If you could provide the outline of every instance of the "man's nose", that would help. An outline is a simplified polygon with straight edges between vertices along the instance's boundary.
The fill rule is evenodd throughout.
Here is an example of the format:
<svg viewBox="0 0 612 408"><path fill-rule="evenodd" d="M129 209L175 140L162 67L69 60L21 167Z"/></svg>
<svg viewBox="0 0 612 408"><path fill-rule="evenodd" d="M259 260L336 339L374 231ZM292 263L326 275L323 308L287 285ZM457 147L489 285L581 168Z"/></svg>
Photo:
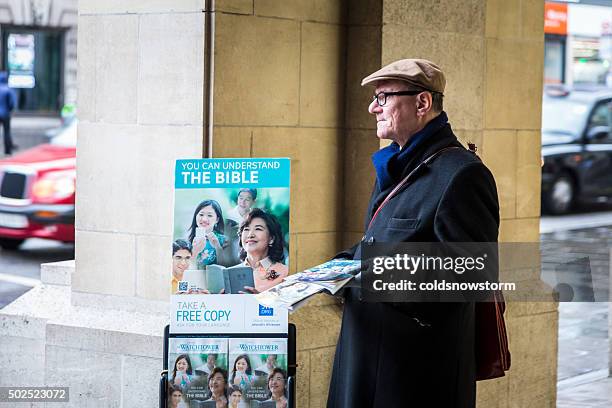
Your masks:
<svg viewBox="0 0 612 408"><path fill-rule="evenodd" d="M370 104L368 108L368 111L369 113L374 115L381 112L382 110L382 109L375 98Z"/></svg>

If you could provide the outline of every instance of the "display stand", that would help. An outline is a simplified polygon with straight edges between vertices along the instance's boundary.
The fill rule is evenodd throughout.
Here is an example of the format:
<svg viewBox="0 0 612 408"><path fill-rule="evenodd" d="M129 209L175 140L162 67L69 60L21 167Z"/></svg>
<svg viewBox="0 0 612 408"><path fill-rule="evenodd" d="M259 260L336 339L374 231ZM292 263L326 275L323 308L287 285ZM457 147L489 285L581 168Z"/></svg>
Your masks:
<svg viewBox="0 0 612 408"><path fill-rule="evenodd" d="M169 325L165 327L164 334L163 355L163 370L159 382L159 408L168 408L168 360L170 339L174 337L199 339L204 338L219 337L234 338L255 336L269 338L287 338L287 383L286 381L288 403L286 408L295 408L296 404L296 391L295 387L296 381L297 362L296 347L296 325L289 323L287 333L264 333L242 333L220 334L208 335L204 333L192 334L171 334ZM194 403L193 407L198 405Z"/></svg>

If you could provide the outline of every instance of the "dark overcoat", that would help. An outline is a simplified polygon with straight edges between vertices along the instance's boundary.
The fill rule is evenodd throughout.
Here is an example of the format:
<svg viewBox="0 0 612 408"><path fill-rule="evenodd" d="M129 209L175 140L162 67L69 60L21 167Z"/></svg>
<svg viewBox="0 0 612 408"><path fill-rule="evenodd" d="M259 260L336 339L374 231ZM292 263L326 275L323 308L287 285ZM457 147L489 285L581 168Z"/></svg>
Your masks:
<svg viewBox="0 0 612 408"><path fill-rule="evenodd" d="M334 362L327 407L333 408L454 407L475 407L474 303L368 303L360 301L360 288L346 289L342 325ZM381 191L377 183L372 194L366 217L366 231L363 242L496 242L498 237L499 207L495 182L490 172L477 156L465 148L448 150L441 154L422 171L402 190L384 206L371 226L367 227L375 211L394 186ZM399 169L395 178L398 182L427 157L447 146L461 146L448 124L417 145L404 169ZM339 257L360 259L360 244L340 254Z"/></svg>

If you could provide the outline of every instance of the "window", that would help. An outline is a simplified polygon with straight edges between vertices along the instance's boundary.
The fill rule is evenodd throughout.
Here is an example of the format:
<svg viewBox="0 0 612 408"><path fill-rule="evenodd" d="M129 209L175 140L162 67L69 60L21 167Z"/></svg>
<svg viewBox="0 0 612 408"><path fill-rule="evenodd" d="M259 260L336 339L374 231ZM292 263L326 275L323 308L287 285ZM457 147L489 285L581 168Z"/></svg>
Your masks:
<svg viewBox="0 0 612 408"><path fill-rule="evenodd" d="M610 134L610 129L612 122L612 104L610 100L606 100L597 104L591 114L587 128L587 133L591 138L590 143L612 143L612 138Z"/></svg>

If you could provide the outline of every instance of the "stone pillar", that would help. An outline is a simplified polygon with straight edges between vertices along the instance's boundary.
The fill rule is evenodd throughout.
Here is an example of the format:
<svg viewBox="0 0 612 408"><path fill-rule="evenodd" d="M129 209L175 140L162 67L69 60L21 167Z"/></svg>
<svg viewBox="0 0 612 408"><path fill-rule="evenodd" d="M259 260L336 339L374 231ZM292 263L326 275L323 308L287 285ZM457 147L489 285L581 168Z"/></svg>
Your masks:
<svg viewBox="0 0 612 408"><path fill-rule="evenodd" d="M364 232L364 219L375 176L370 156L380 148L379 140L375 135L377 125L367 109L373 95L371 87L360 87L363 78L380 68L382 64L382 18L383 0L360 0L352 3L348 10L346 82L345 91L345 99L346 113L345 117L344 168L344 190L342 236L343 247L350 247L360 240Z"/></svg>
<svg viewBox="0 0 612 408"><path fill-rule="evenodd" d="M79 39L78 46L79 98L77 206L76 211L76 271L73 281L73 291L163 300L168 300L169 249L171 244L173 193L173 168L175 158L201 157L204 140L204 39L205 15L201 1L161 1L151 2L135 1L105 2L82 0L79 5Z"/></svg>

